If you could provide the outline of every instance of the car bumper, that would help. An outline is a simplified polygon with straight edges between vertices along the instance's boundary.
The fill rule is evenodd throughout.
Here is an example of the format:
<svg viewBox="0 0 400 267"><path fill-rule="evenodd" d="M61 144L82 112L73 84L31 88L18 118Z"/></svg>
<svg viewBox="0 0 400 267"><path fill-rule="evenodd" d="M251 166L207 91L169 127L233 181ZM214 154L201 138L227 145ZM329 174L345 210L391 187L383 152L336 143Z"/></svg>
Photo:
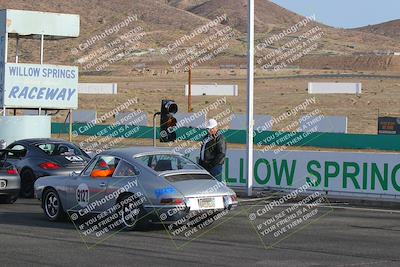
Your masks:
<svg viewBox="0 0 400 267"><path fill-rule="evenodd" d="M0 179L6 182L6 187L0 189L0 196L18 196L20 189L20 177L18 176L9 176L5 177L1 176Z"/></svg>
<svg viewBox="0 0 400 267"><path fill-rule="evenodd" d="M200 216L205 213L212 211L216 212L229 211L235 209L237 206L237 202L229 205L222 209L204 210L191 211L190 208L186 207L185 208L177 206L175 207L162 208L158 207L145 207L146 214L149 214L150 220L151 223L160 224L174 224L185 219L192 218Z"/></svg>
<svg viewBox="0 0 400 267"><path fill-rule="evenodd" d="M9 196L13 197L17 197L19 195L20 189L1 189L0 192L0 197Z"/></svg>

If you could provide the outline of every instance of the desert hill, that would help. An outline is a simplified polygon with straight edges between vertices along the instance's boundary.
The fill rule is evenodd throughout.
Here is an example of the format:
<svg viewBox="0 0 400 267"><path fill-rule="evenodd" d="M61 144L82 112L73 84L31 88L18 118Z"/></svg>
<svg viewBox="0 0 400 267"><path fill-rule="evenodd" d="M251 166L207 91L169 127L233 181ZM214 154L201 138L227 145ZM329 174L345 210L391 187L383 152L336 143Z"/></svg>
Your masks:
<svg viewBox="0 0 400 267"><path fill-rule="evenodd" d="M392 38L396 39L400 39L400 19L396 20L395 20L378 24L365 26L366 27L356 28L356 30L381 35Z"/></svg>
<svg viewBox="0 0 400 267"><path fill-rule="evenodd" d="M0 0L0 8L22 9L79 14L81 18L81 33L79 38L56 41L45 41L45 63L68 64L79 62L82 58L113 41L121 35L126 33L135 28L140 27L144 30L144 36L138 40L134 51L111 65L111 69L118 66L130 66L140 63L144 63L148 66L169 68L168 58L160 54L160 49L189 33L219 16L226 14L228 19L220 24L232 26L236 36L229 41L229 47L215 59L206 63L214 66L227 62L244 63L246 48L246 40L245 36L247 11L246 0L115 0L111 1L89 0L73 0L69 1L53 0L34 1L30 0L20 0L12 1ZM400 45L396 36L396 22L389 23L378 31L363 29L355 29L351 30L339 29L313 22L299 32L287 36L266 50L265 54L278 48L309 29L318 25L324 33L323 37L317 41L319 47L303 58L308 62L303 67L300 60L297 64L301 67L321 68L320 63L322 58L326 57L339 56L351 57L356 54L367 54L377 50L400 51ZM255 24L256 32L256 42L260 43L272 35L277 34L305 18L267 0L256 0ZM132 16L138 19L112 35L98 41L87 50L76 53L71 53L71 49L77 48L81 44ZM37 62L39 58L39 42L35 40L21 40L20 62ZM210 31L199 35L182 45L181 49L188 47L214 33ZM10 40L9 60L12 61L12 57L15 40ZM361 62L357 60L345 60L345 62ZM331 66L342 65L341 61ZM345 66L351 69L353 65ZM258 56L263 56L261 52Z"/></svg>

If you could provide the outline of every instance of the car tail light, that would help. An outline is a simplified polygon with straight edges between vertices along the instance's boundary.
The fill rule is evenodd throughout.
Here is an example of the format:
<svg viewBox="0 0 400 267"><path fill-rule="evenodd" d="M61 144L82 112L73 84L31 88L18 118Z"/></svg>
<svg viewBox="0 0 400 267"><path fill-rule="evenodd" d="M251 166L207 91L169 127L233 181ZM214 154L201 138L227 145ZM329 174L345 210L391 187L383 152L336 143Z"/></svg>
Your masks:
<svg viewBox="0 0 400 267"><path fill-rule="evenodd" d="M8 169L7 172L7 174L12 175L17 175L18 174L16 170L14 169Z"/></svg>
<svg viewBox="0 0 400 267"><path fill-rule="evenodd" d="M180 205L185 203L183 199L177 198L168 198L164 199L161 199L160 204L167 205Z"/></svg>
<svg viewBox="0 0 400 267"><path fill-rule="evenodd" d="M61 168L60 166L55 163L51 162L46 162L39 164L39 167L43 169L47 169L46 170L48 169L53 170Z"/></svg>

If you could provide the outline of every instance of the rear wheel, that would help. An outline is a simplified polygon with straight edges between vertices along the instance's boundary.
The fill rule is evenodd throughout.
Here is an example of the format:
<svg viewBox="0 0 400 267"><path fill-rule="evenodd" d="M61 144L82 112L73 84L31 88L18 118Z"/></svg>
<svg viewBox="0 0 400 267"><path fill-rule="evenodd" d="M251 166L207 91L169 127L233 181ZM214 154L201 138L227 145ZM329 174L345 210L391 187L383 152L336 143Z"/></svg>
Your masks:
<svg viewBox="0 0 400 267"><path fill-rule="evenodd" d="M21 186L20 195L25 198L32 198L34 194L34 183L36 178L32 170L28 169L24 169L21 173L20 175L21 179Z"/></svg>
<svg viewBox="0 0 400 267"><path fill-rule="evenodd" d="M139 198L138 198L133 195L124 195L119 199L118 204L120 205L119 214L122 223L121 226L124 230L130 231L135 230L144 226L143 220L146 218L142 218L145 214L142 204L138 205Z"/></svg>
<svg viewBox="0 0 400 267"><path fill-rule="evenodd" d="M51 221L60 221L64 219L65 217L65 213L63 209L61 201L57 192L53 189L49 189L47 190L46 190L43 196L43 206L44 212L47 218Z"/></svg>

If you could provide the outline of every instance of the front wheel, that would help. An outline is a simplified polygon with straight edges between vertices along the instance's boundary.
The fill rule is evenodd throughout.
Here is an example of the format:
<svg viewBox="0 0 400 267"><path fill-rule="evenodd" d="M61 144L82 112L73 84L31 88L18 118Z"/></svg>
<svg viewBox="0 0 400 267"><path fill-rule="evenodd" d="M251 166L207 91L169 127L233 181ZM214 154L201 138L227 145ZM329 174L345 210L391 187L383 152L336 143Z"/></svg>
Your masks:
<svg viewBox="0 0 400 267"><path fill-rule="evenodd" d="M65 218L65 213L62 206L61 201L57 192L53 189L49 189L44 193L43 200L43 206L44 212L47 218L51 221L60 221Z"/></svg>

